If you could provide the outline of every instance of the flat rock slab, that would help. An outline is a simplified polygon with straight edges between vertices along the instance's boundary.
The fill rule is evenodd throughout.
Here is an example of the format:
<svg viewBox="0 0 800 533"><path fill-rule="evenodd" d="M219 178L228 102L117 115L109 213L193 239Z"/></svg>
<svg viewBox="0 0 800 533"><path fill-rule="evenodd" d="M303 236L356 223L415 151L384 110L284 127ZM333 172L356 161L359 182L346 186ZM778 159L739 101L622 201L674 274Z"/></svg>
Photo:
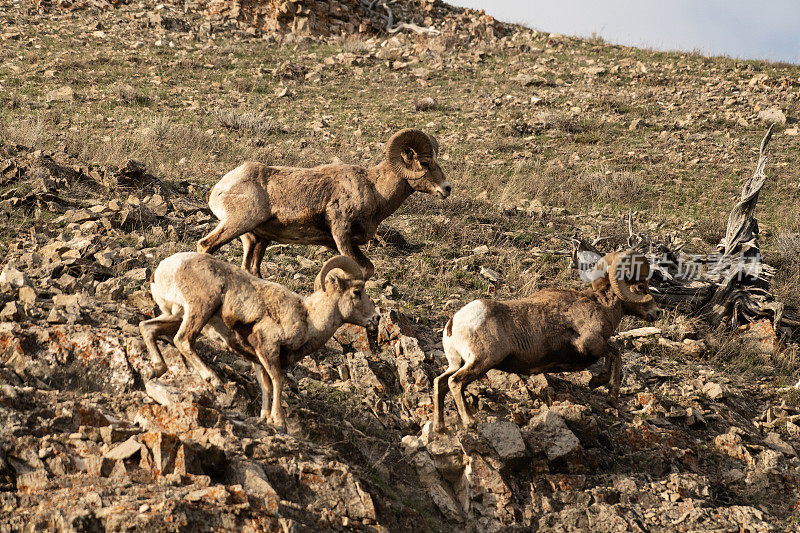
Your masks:
<svg viewBox="0 0 800 533"><path fill-rule="evenodd" d="M127 440L106 453L104 454L104 458L114 460L125 460L131 457L140 451L141 447L141 443L139 443L136 437L132 437Z"/></svg>

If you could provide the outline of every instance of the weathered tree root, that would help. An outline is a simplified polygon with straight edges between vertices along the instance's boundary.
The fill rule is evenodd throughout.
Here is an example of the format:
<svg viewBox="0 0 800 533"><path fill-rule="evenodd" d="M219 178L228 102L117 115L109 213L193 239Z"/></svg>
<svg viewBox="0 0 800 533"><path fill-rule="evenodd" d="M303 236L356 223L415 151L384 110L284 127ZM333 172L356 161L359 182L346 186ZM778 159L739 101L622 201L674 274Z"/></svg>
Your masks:
<svg viewBox="0 0 800 533"><path fill-rule="evenodd" d="M689 257L671 242L655 242L643 235L634 232L632 215L628 217L629 240L627 245L647 252L652 264L651 289L658 302L664 307L699 315L715 326L727 322L733 326L766 318L771 319L776 331L791 335L797 333L791 329L800 326L800 312L775 300L769 291L775 268L763 262L758 243L758 224L754 214L760 191L766 180L765 168L768 158L766 151L775 125L769 128L761 143L758 160L754 174L743 185L741 197L730 213L725 236L719 244L717 253ZM576 236L571 239L573 263L584 272L591 264L586 258L598 258L602 253L595 248L600 238L591 243Z"/></svg>

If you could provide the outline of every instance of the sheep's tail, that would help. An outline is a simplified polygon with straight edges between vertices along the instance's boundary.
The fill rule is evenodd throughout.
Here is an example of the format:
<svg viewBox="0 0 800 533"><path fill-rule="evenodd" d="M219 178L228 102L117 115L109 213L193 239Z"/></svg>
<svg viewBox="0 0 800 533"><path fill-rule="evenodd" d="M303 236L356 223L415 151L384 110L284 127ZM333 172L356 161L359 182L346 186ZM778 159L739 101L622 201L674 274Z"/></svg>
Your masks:
<svg viewBox="0 0 800 533"><path fill-rule="evenodd" d="M446 337L450 337L452 336L452 332L453 318L451 317L448 321L444 329L444 332Z"/></svg>

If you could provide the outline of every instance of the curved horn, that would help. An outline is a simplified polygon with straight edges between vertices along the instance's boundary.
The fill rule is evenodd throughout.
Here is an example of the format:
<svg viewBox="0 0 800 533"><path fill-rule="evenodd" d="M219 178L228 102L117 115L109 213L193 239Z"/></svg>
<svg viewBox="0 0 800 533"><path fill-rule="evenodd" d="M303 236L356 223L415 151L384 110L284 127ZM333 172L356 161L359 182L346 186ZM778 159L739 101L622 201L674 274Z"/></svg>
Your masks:
<svg viewBox="0 0 800 533"><path fill-rule="evenodd" d="M363 279L363 272L361 268L355 260L347 256L339 255L330 259L323 264L322 268L315 279L315 291L326 291L325 280L328 273L332 270L338 268L342 270L346 273L357 279Z"/></svg>
<svg viewBox="0 0 800 533"><path fill-rule="evenodd" d="M412 149L418 156L425 155L429 157L435 157L438 148L438 144L422 131L413 129L403 129L393 135L387 143L386 156L392 169L400 176L405 179L418 179L424 176L427 171L423 169L417 171L407 168L402 157L402 152L407 148Z"/></svg>
<svg viewBox="0 0 800 533"><path fill-rule="evenodd" d="M608 272L609 282L613 291L623 300L631 303L635 303L639 304L644 303L652 299L652 295L648 294L635 294L631 291L628 279L639 281L648 277L649 273L649 265L645 257L637 253L633 250L628 250L618 253L610 262Z"/></svg>

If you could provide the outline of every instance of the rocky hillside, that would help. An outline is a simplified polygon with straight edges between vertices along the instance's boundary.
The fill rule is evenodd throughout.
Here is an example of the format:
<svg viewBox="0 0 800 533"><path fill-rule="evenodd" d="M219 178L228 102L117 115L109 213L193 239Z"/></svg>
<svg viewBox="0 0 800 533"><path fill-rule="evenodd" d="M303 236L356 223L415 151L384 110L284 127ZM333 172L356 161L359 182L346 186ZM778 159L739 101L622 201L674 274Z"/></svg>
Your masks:
<svg viewBox="0 0 800 533"><path fill-rule="evenodd" d="M624 245L629 233L619 214L637 210L639 230L698 251L714 249L743 177L751 172L765 122L779 122L759 211L764 251L777 270L772 289L786 303L800 303L800 188L796 172L799 66L636 50L498 24L479 14L432 2L391 3L397 20L440 32L386 31L378 10L357 2L193 3L18 3L0 1L0 100L0 528L4 530L493 531L538 529L544 531L779 531L800 529L800 394L791 386L797 379L797 331L774 331L764 322L743 330L716 328L672 310L649 330L633 319L623 322L624 375L619 406L609 404L605 390L588 390L591 371L522 377L493 371L466 391L480 418L476 429L436 437L429 432L432 379L445 368L440 329L454 310L475 297L522 297L544 286L581 286L561 251L574 231L611 249ZM378 272L367 289L383 310L377 346L371 346L359 328L343 328L314 358L306 358L288 374L286 435L257 420L261 395L249 365L208 338L198 348L226 383L213 389L191 373L170 343L162 344L170 370L158 380L143 380L149 362L136 325L155 311L146 282L160 259L194 246L215 224L204 200L208 187L245 157L280 164L318 164L334 160L377 163L389 134L403 126L423 127L439 136L442 164L456 191L448 202L416 195L382 227L369 252ZM312 247L273 245L262 269L269 277L305 294L329 251ZM344 37L313 34L320 23L368 32ZM220 255L238 262L242 247L234 242ZM309 29L309 35L273 33L274 29ZM447 420L455 428L455 410L448 399Z"/></svg>

